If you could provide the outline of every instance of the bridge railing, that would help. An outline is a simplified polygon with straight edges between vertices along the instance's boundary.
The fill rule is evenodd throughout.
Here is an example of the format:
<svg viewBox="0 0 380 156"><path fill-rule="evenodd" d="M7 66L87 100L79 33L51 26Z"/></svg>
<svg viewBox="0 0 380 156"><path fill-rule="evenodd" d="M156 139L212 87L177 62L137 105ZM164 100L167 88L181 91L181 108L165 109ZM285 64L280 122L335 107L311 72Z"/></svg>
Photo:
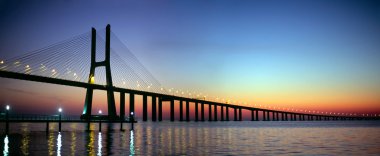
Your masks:
<svg viewBox="0 0 380 156"><path fill-rule="evenodd" d="M43 120L49 120L58 121L59 119L59 114L50 115L46 115L30 114L9 114L8 119L9 120ZM79 116L69 116L61 115L61 120L80 120ZM4 113L0 113L0 120L6 120L6 114Z"/></svg>

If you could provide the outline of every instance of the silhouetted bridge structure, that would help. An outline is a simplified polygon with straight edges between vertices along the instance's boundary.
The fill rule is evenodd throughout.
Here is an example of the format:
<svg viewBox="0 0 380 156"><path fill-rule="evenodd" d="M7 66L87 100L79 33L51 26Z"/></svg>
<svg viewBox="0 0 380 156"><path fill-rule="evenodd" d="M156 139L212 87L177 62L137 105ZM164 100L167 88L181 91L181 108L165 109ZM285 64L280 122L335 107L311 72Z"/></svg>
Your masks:
<svg viewBox="0 0 380 156"><path fill-rule="evenodd" d="M170 121L175 121L175 101L179 101L179 121L190 121L190 105L194 105L194 121L205 121L205 107L208 107L208 121L242 121L242 110L248 110L251 114L251 121L259 121L260 116L263 121L298 121L347 120L359 120L380 119L377 117L354 115L315 114L306 112L294 112L282 110L275 110L244 106L228 103L184 96L184 91L178 95L170 93L159 84L150 73L143 73L147 71L133 56L129 56L134 60L127 60L127 63L118 56L110 52L116 50L111 47L111 35L110 26L108 25L104 37L97 35L94 27L91 32L75 37L74 38L38 51L7 60L1 60L0 69L0 77L62 85L83 88L87 90L83 113L80 121L90 121L93 117L91 112L92 106L93 90L103 90L107 92L108 113L107 120L125 122L125 97L127 93L129 97L129 118L134 119L133 113L135 110L135 95L142 95L142 121L148 121L148 97L151 97L151 121L162 121L163 111L163 102L170 102ZM95 83L95 67L105 67L105 80L103 77L103 83ZM99 43L105 43L105 56L104 61L97 61L96 54L99 49ZM114 85L115 80L112 79L111 73L111 65L120 67L115 69L129 70L116 73L117 81L117 85ZM114 92L120 93L120 111L117 116L115 104ZM91 51L91 57L81 56L82 52L73 48L86 49ZM112 56L121 65L116 65L110 61ZM233 117L229 116L231 110L233 110ZM262 116L258 115L260 111ZM189 96L191 93L186 92ZM129 50L124 47L124 50ZM80 69L73 69L76 67Z"/></svg>

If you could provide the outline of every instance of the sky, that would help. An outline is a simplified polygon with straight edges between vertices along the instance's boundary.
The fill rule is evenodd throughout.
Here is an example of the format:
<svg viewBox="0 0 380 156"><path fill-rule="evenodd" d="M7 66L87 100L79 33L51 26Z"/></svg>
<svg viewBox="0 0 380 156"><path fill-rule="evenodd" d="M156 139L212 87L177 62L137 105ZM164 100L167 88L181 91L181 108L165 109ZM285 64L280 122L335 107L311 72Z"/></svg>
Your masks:
<svg viewBox="0 0 380 156"><path fill-rule="evenodd" d="M287 1L275 0L216 0L174 1L158 0L153 1L139 0L84 1L64 0L51 1L37 0L0 0L0 60L19 55L47 46L88 31L93 27L103 29L107 24L111 24L112 30L131 51L164 86L195 91L235 101L240 105L283 108L346 113L380 113L380 5L379 1L345 0L291 0ZM63 106L73 115L82 111L85 94L85 89L0 78L0 107L10 103L15 110L21 113L40 112L54 113L56 107ZM106 109L105 94L98 90L93 109ZM141 112L141 104L136 107Z"/></svg>

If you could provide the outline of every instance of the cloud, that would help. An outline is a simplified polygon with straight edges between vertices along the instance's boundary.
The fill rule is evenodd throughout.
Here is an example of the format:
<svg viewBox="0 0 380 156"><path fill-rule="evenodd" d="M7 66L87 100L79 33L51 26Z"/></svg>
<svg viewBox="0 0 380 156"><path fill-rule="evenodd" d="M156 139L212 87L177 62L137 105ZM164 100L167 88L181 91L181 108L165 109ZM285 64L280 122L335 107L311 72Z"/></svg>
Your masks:
<svg viewBox="0 0 380 156"><path fill-rule="evenodd" d="M18 93L29 95L38 95L38 93L34 92L26 91L18 89L10 88L5 88L5 90Z"/></svg>

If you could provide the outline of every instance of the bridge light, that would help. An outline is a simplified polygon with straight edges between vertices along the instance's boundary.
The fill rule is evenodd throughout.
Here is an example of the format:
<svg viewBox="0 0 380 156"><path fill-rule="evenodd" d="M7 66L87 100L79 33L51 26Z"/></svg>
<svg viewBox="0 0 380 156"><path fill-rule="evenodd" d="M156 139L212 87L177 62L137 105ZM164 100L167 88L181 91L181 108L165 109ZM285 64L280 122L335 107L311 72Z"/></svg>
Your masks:
<svg viewBox="0 0 380 156"><path fill-rule="evenodd" d="M55 73L57 71L54 69L52 69L52 72Z"/></svg>
<svg viewBox="0 0 380 156"><path fill-rule="evenodd" d="M6 105L6 109L7 111L11 108L10 107L9 105Z"/></svg>
<svg viewBox="0 0 380 156"><path fill-rule="evenodd" d="M0 64L4 64L4 61L2 60L1 59Z"/></svg>
<svg viewBox="0 0 380 156"><path fill-rule="evenodd" d="M102 114L102 110L99 110L98 113L101 114Z"/></svg>
<svg viewBox="0 0 380 156"><path fill-rule="evenodd" d="M90 83L93 84L95 83L95 78L96 77L92 76L90 78Z"/></svg>
<svg viewBox="0 0 380 156"><path fill-rule="evenodd" d="M61 113L62 112L62 108L60 108L57 110Z"/></svg>
<svg viewBox="0 0 380 156"><path fill-rule="evenodd" d="M134 112L133 112L130 113L132 117L134 114Z"/></svg>

